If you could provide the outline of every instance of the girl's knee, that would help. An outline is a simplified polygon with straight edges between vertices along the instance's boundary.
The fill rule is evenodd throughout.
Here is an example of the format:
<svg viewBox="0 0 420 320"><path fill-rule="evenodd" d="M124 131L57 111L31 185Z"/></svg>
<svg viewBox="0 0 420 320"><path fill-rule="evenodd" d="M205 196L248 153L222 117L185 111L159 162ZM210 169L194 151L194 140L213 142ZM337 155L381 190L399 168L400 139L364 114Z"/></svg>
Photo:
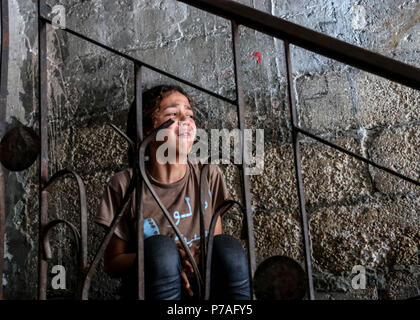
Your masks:
<svg viewBox="0 0 420 320"><path fill-rule="evenodd" d="M242 245L238 240L233 237L229 235L223 234L219 234L221 235L216 235L214 238L213 250L216 252L223 252L226 254L233 254L241 252L245 253Z"/></svg>
<svg viewBox="0 0 420 320"><path fill-rule="evenodd" d="M214 240L213 249L213 259L218 260L214 262L224 268L227 272L231 271L235 271L236 273L247 274L248 272L248 263L246 254L242 245L238 240L231 236L222 234L215 236Z"/></svg>
<svg viewBox="0 0 420 320"><path fill-rule="evenodd" d="M156 235L146 239L144 243L144 249L145 264L151 268L158 268L166 273L175 273L179 270L180 259L177 247L173 239L168 236L162 235Z"/></svg>
<svg viewBox="0 0 420 320"><path fill-rule="evenodd" d="M174 240L168 236L164 235L153 235L155 236L148 237L144 242L144 244L145 248L154 247L164 248L168 250L176 249L176 246Z"/></svg>

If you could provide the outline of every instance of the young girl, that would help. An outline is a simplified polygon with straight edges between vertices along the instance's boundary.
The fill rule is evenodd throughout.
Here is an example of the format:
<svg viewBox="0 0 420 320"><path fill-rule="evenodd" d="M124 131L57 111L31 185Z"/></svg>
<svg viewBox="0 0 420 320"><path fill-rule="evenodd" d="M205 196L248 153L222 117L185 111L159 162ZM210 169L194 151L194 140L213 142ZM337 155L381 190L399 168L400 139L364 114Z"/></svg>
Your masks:
<svg viewBox="0 0 420 320"><path fill-rule="evenodd" d="M194 108L191 98L181 87L170 85L161 85L143 92L143 120L145 136L171 118L175 122L165 130L165 140L156 139L150 143L147 151L149 159L146 163L148 177L158 195L172 217L198 264L199 260L200 218L199 188L201 164L194 164L187 159L196 136L196 126L194 118ZM196 287L194 271L173 229L145 184L143 182L141 193L144 215L144 237L145 289L146 299L176 300L196 294ZM228 235L223 235L220 216L216 224L212 258L211 281L211 298L224 299L250 299L249 275L246 255L240 242ZM135 191L132 198L130 212L124 215L111 238L104 255L104 269L111 277L122 277L122 298L136 298L136 288L135 263L136 256L135 203ZM114 175L106 186L95 221L105 227L109 227L125 194L133 174L133 157L138 155L129 154L129 168ZM230 198L224 179L217 166L210 165L207 178L209 188L204 202L206 231L208 231L213 212L223 201ZM128 114L127 134L134 142L136 137L135 116L135 104L133 103ZM170 150L163 158L158 149L164 142ZM168 158L169 153L174 156Z"/></svg>

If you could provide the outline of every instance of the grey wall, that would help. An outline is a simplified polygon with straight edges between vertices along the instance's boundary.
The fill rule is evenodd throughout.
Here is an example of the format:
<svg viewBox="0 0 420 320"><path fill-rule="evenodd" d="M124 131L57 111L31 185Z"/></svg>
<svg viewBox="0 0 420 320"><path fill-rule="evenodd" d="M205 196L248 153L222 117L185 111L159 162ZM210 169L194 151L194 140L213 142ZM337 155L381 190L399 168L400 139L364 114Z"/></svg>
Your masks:
<svg viewBox="0 0 420 320"><path fill-rule="evenodd" d="M311 232L316 295L318 299L401 299L420 294L419 240L419 188L400 180L308 138L301 138L302 162L306 202ZM48 27L49 122L49 175L64 167L76 170L83 178L87 188L89 217L89 255L92 259L104 232L92 222L103 188L111 175L127 166L125 154L127 145L107 124L125 127L126 111L133 98L133 64L59 30ZM420 93L296 47L292 47L293 70L298 106L299 125L324 138L372 160L419 180L420 110ZM66 22L68 27L171 73L231 98L235 97L230 26L230 22L171 0L69 1L46 1L50 6L62 3L66 9ZM283 47L282 42L241 26L240 54L243 70L248 127L264 129L265 164L263 174L251 177L257 258L258 262L272 255L287 255L303 263L303 256L290 129ZM239 2L326 34L418 67L420 63L420 1L374 1L325 1L247 1ZM38 189L38 162L23 172L6 172L7 208L4 292L7 299L31 299L36 297L37 267ZM10 57L8 91L7 122L10 129L18 122L37 129L37 71L38 65L36 1L10 0ZM196 100L199 126L203 128L235 128L237 123L235 107L186 87ZM78 223L78 201L74 182L68 179L49 196L49 214L51 219L59 217ZM68 290L74 288L72 278L74 251L66 228L55 231L54 259L50 265L63 264L68 270ZM114 299L118 281L109 279L100 268L91 288L91 299ZM366 266L368 283L365 291L351 288L352 269L356 265ZM230 166L220 164L233 195L240 200L238 173ZM240 217L237 212L224 217L224 232L239 236ZM143 82L148 86L168 80L146 69ZM254 52L260 52L261 60L258 64ZM62 293L49 287L51 295Z"/></svg>

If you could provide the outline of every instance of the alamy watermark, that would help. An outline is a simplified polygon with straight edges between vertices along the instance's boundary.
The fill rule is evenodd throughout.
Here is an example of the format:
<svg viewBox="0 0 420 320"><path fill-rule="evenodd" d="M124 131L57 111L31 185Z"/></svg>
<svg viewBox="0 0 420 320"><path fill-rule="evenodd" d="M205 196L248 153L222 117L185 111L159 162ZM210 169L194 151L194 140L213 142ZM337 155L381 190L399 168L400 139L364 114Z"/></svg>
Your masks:
<svg viewBox="0 0 420 320"><path fill-rule="evenodd" d="M60 265L54 265L52 268L52 274L57 274L52 278L51 283L52 288L56 290L59 289L66 289L66 271L64 266Z"/></svg>
<svg viewBox="0 0 420 320"><path fill-rule="evenodd" d="M203 163L240 164L245 164L245 175L257 175L262 173L264 168L264 129L244 129L242 137L240 129L211 129L209 138L208 132L203 129L196 129L195 141L189 153L187 150L188 146L187 139L180 138L175 141L171 140L174 132L170 129L160 129L156 136L156 141L164 142L157 148L156 155L157 161L162 164L167 164L186 163L187 159L194 162L199 161ZM177 157L176 146L180 154L185 155L182 157ZM242 140L244 144L243 155L242 152ZM231 152L233 148L233 157ZM254 139L254 131L255 133L255 142ZM181 137L182 133L178 135Z"/></svg>
<svg viewBox="0 0 420 320"><path fill-rule="evenodd" d="M186 152L187 144L180 141L186 141L185 137L179 139L178 151L185 157L178 157L174 143L169 137L171 137L171 129L160 129L156 137L156 141L165 141L157 150L156 156L159 163L163 164L186 163L187 158L193 162L200 161L203 163L240 164L245 164L245 175L258 175L262 173L264 168L264 129L244 129L242 137L241 130L237 129L230 130L226 129L211 129L210 140L206 130L200 129L195 129L195 141L190 152ZM52 27L55 29L66 29L66 8L62 5L54 5L49 15L52 19ZM179 125L180 129L190 130L186 122L180 120ZM233 161L231 157L231 146L233 146ZM255 143L253 143L253 134L255 130ZM242 150L242 143L244 143L244 149ZM220 159L220 148L222 156ZM253 145L255 150L253 151Z"/></svg>
<svg viewBox="0 0 420 320"><path fill-rule="evenodd" d="M357 274L351 278L351 284L352 288L356 290L361 289L366 289L366 269L364 266L360 265L355 265L352 269L352 274Z"/></svg>

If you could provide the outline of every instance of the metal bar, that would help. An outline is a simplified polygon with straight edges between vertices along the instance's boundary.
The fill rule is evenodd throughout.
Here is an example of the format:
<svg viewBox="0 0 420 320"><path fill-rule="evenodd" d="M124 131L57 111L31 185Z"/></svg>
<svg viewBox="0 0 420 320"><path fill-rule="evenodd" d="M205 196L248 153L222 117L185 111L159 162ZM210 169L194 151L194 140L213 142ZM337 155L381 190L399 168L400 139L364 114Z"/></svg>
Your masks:
<svg viewBox="0 0 420 320"><path fill-rule="evenodd" d="M242 161L241 172L243 196L246 214L245 216L247 229L248 254L248 258L250 277L251 281L250 286L251 293L250 294L252 300L253 296L253 288L252 281L254 273L256 269L254 236L253 231L254 230L253 223L253 217L251 205L251 198L249 178L247 171L248 166L245 146L246 142L244 138L245 122L244 97L242 89L241 77L242 75L241 65L239 53L239 41L238 26L235 21L231 21L232 33L232 43L234 66L236 96L238 102L237 107L238 121L238 125L241 132L241 157Z"/></svg>
<svg viewBox="0 0 420 320"><path fill-rule="evenodd" d="M8 4L8 0L2 0L1 5L1 59L0 96L0 138L3 138L6 132L6 119L7 97L8 62L9 48L9 23ZM3 166L0 163L0 300L3 300L3 280L4 258L4 241L6 217L5 196L5 179Z"/></svg>
<svg viewBox="0 0 420 320"><path fill-rule="evenodd" d="M88 267L88 248L87 244L88 238L88 229L87 225L88 221L87 216L86 192L84 184L79 176L76 177L78 184L79 190L80 212L80 228L81 232L80 236L81 246L79 266L78 284L77 293L77 297L81 298L82 293L82 289L83 277Z"/></svg>
<svg viewBox="0 0 420 320"><path fill-rule="evenodd" d="M79 38L89 42L106 50L121 57L129 60L153 71L191 87L223 101L227 102L231 104L236 104L236 102L219 94L213 92L209 90L199 86L193 83L178 77L170 73L164 71L151 65L144 62L119 51L114 49L99 42L83 35L73 30L67 28L63 30ZM40 17L41 20L52 25L52 21L44 17Z"/></svg>
<svg viewBox="0 0 420 320"><path fill-rule="evenodd" d="M263 33L289 42L303 48L327 57L388 79L418 90L420 89L420 69L404 63L367 50L290 22L239 3L235 1L223 0L176 0L222 17Z"/></svg>
<svg viewBox="0 0 420 320"><path fill-rule="evenodd" d="M161 209L165 217L168 221L175 232L182 246L185 251L190 262L193 268L195 277L196 277L198 288L198 296L201 300L203 292L202 288L203 282L201 274L193 257L181 233L178 228L172 220L171 216L161 201L150 182L146 173L145 166L145 151L148 145L156 136L159 130L169 127L174 121L170 119L151 132L142 142L140 146L139 153L139 159L138 161L140 169L141 174L144 182L157 203Z"/></svg>
<svg viewBox="0 0 420 320"><path fill-rule="evenodd" d="M39 218L39 235L43 235L43 228L46 226L48 218L47 213L48 201L47 196L47 192L42 190L42 186L48 182L48 143L47 120L48 108L47 85L47 45L46 40L47 36L46 23L38 19L38 60L39 64L38 69L38 81L39 103L39 128L41 144L41 149L39 171L39 203L40 207ZM40 236L39 239L38 266L39 277L38 298L45 301L46 297L47 267L47 262L43 257L41 249L42 245ZM40 0L38 0L38 18L40 15Z"/></svg>
<svg viewBox="0 0 420 320"><path fill-rule="evenodd" d="M402 179L406 181L414 184L418 186L420 186L420 182L408 177L401 174L393 170L386 167L380 165L372 161L354 153L343 148L326 140L319 137L299 127L295 127L296 131L308 136L322 143L327 145L344 153L357 159L375 167L382 170L387 172Z"/></svg>
<svg viewBox="0 0 420 320"><path fill-rule="evenodd" d="M296 126L296 113L292 91L293 84L291 71L289 42L293 44L352 66L386 78L390 80L416 89L420 89L420 69L369 51L289 22L257 10L232 1L222 0L177 0L226 18L232 21L233 44L237 100L231 100L164 71L147 64L69 29L65 31L156 72L229 103L237 105L239 126L241 130L242 146L242 168L243 194L245 203L248 234L248 253L251 279L255 270L255 261L252 212L251 213L249 180L246 174L244 131L244 103L239 74L240 70L240 63L237 50L238 32L238 23L245 26L275 37L285 40L286 62L288 70L289 95L291 112L294 149L299 200L304 237L306 268L307 266L310 294L310 298L314 299L306 215L300 167L300 153L298 141L298 133L310 134ZM48 153L46 119L48 104L47 98L46 47L46 23L53 23L49 20L41 16L40 0L38 0L39 64L39 96L41 151L40 171L40 209L39 228L41 233L47 222L47 194L42 191L41 187L48 177ZM39 255L39 299L46 299L46 263ZM329 143L323 142L357 158L418 185L418 182L390 170ZM107 242L105 238L99 251L105 248ZM138 236L142 233L142 223L139 223ZM319 137L311 136L316 140L323 141ZM117 221L122 216L116 216L113 222ZM137 117L141 116L137 105ZM90 280L89 274L91 267L85 280ZM139 285L139 299L142 292ZM139 284L141 282L139 269ZM123 209L127 207L127 200ZM139 222L142 218L139 213ZM140 242L143 237L138 237ZM138 261L142 260L138 255ZM138 184L138 191L141 190ZM139 128L138 118L137 127Z"/></svg>
<svg viewBox="0 0 420 320"><path fill-rule="evenodd" d="M305 205L304 191L303 186L301 170L301 160L298 136L298 131L294 129L297 122L297 115L294 96L294 86L292 72L291 68L292 68L290 53L289 43L285 40L284 43L285 54L287 74L289 103L290 109L292 128L292 134L294 157L298 196L299 200L299 206L301 222L301 228L303 239L304 249L305 265L308 279L309 296L310 300L315 300L312 271L311 255L309 237L309 231L307 219L307 215Z"/></svg>
<svg viewBox="0 0 420 320"><path fill-rule="evenodd" d="M205 163L201 170L200 175L200 181L199 202L200 208L199 206L200 212L199 210L200 218L200 271L205 277L203 284L204 300L208 300L210 292L210 285L207 279L206 257L208 257L208 253L206 244L205 233L205 209L204 205L205 197L207 193L208 185L207 180L209 165Z"/></svg>
<svg viewBox="0 0 420 320"><path fill-rule="evenodd" d="M76 172L68 169L63 169L55 173L48 181L45 185L42 190L44 192L48 192L52 187L58 180L66 175L72 175L76 180L78 187L79 198L80 212L80 227L81 231L80 236L80 243L77 244L78 248L77 250L79 258L78 265L79 272L78 279L77 297L81 297L81 289L83 280L83 276L86 271L88 263L87 262L87 215L86 193L86 189L82 179ZM47 231L45 230L51 223L50 221L44 229L44 235ZM45 247L45 240L44 242L44 249ZM44 257L48 260L48 257Z"/></svg>
<svg viewBox="0 0 420 320"><path fill-rule="evenodd" d="M1 63L0 94L0 139L4 136L6 132L6 119L7 97L7 90L8 70L9 48L9 21L8 4L8 0L2 0L1 5Z"/></svg>
<svg viewBox="0 0 420 320"><path fill-rule="evenodd" d="M82 264L83 258L83 249L81 246L81 237L79 232L75 226L69 222L65 220L61 219L54 219L56 220L49 221L43 229L44 232L41 236L41 240L43 244L42 251L43 256L46 261L50 261L52 258L52 254L49 237L51 231L56 225L63 224L68 226L72 232L74 241L75 241L78 260L77 262L78 266L77 286L74 294L74 298L78 300L81 296L81 291L82 279L84 272L84 268Z"/></svg>
<svg viewBox="0 0 420 320"><path fill-rule="evenodd" d="M115 230L124 214L128 211L132 195L135 188L135 179L132 179L128 187L125 195L119 207L116 215L115 215L107 233L104 237L99 248L96 253L94 259L90 265L84 277L82 287L82 300L88 300L89 292L91 281L96 272L96 268L99 262L102 258L109 242Z"/></svg>
<svg viewBox="0 0 420 320"><path fill-rule="evenodd" d="M138 161L138 157L134 157L135 165L133 169L136 171L135 178L136 176L136 201L137 223L137 260L138 282L138 300L145 300L144 256L144 218L143 203L141 198L142 192L142 179L140 179ZM135 69L135 88L136 114L136 129L137 127L136 147L143 139L143 125L142 108L143 110L142 101L142 66L134 63Z"/></svg>
<svg viewBox="0 0 420 320"><path fill-rule="evenodd" d="M205 277L206 289L204 297L205 301L210 299L211 275L212 257L214 238L214 233L216 224L218 217L222 216L229 210L230 210L233 205L238 205L241 210L244 219L246 219L246 214L245 210L239 202L234 200L226 200L220 204L218 208L216 208L212 217L209 228L208 240L207 249L207 254L205 260L206 267L205 268ZM250 287L252 283L252 278L249 278L250 282Z"/></svg>
<svg viewBox="0 0 420 320"><path fill-rule="evenodd" d="M67 221L62 219L57 219L50 221L44 228L44 233L45 234L41 235L43 246L42 248L44 257L48 261L52 259L52 253L49 238L50 233L52 229L56 226L60 224L63 224L68 226L72 232L73 237L75 241L77 250L79 256L80 258L80 235L77 229L74 225Z"/></svg>
<svg viewBox="0 0 420 320"><path fill-rule="evenodd" d="M134 171L134 177L130 182L124 197L110 226L108 232L104 237L101 243L99 248L96 253L93 261L87 268L86 272L84 275L81 287L81 300L88 300L91 281L96 272L96 268L99 262L102 258L109 242L115 230L124 214L128 213L129 204L136 185L137 178L136 175L136 171ZM132 141L128 136L115 126L111 124L111 125L127 142L132 149L136 150L135 142Z"/></svg>
<svg viewBox="0 0 420 320"><path fill-rule="evenodd" d="M3 300L3 280L4 258L4 244L5 226L6 218L5 209L5 184L4 169L2 164L0 164L0 300Z"/></svg>

